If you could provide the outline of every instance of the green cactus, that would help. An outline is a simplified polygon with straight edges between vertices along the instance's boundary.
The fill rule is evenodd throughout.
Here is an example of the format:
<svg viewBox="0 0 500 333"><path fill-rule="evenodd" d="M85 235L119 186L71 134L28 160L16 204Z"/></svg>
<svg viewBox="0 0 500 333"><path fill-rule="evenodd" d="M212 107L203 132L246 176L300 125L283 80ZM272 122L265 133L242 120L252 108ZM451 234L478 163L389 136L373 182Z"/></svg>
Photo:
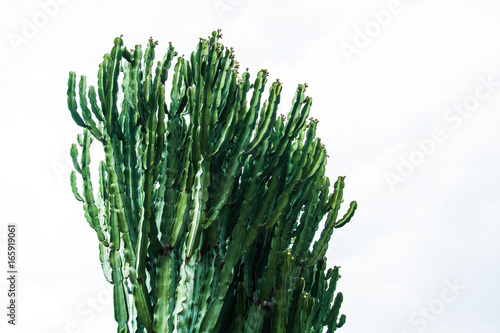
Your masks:
<svg viewBox="0 0 500 333"><path fill-rule="evenodd" d="M261 69L252 81L248 70L240 75L233 51L220 44L221 32L216 30L208 39L201 39L189 59L178 57L171 44L163 59L154 64L156 42L150 39L145 51L138 45L128 51L120 37L115 39L113 48L99 66L97 90L92 86L87 89L86 76L81 76L77 89L75 72L70 72L68 84L68 108L75 123L84 129L71 149L71 155L75 169L70 176L72 192L77 200L82 201L86 219L97 235L102 269L107 280L113 284L115 317L119 332L149 333L268 332L333 332L345 323L345 315L338 316L343 295L335 290L340 268L327 269L325 254L333 231L348 223L357 208L354 201L342 218L338 216L343 199L344 177L339 177L330 193L330 180L325 176L326 150L316 134L317 119L308 118L312 100L305 95L306 85L298 85L288 118L276 115L283 85L278 80L270 85L269 93L265 94L268 72ZM98 140L104 149L105 159L99 163L99 190L93 188L90 173L90 145ZM173 64L170 101L166 97L167 76ZM313 240L321 220L326 224L318 240Z"/></svg>

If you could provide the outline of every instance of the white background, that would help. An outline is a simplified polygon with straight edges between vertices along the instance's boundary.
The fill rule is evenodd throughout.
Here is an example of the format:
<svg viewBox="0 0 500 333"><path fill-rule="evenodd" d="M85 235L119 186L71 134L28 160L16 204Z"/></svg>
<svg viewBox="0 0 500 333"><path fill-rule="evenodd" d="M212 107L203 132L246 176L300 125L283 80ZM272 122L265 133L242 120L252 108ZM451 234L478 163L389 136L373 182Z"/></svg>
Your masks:
<svg viewBox="0 0 500 333"><path fill-rule="evenodd" d="M73 198L69 184L69 149L81 129L75 125L66 106L67 72L74 70L94 84L101 56L112 48L113 38L123 33L125 45L146 44L150 36L159 41L157 56L161 58L170 40L180 53L190 55L199 39L222 27L224 45L234 47L242 68L249 67L252 74L265 67L271 74L270 83L277 77L284 83L281 111L287 114L297 83L308 82L308 94L314 98L311 115L320 120L318 130L330 156L326 171L333 182L340 175L346 175L345 201L358 200L359 209L348 226L335 231L328 254L328 266L342 266L338 290L344 293L343 313L347 314L347 323L339 332L439 333L500 332L499 246L500 124L500 3L486 0L316 1L219 0L215 1L112 1L44 0L1 2L0 161L0 259L4 268L6 260L6 224L18 223L19 268L18 325L14 328L6 324L6 278L0 278L1 331L31 333L115 332L110 289L99 267L97 238L84 219L82 205Z"/></svg>

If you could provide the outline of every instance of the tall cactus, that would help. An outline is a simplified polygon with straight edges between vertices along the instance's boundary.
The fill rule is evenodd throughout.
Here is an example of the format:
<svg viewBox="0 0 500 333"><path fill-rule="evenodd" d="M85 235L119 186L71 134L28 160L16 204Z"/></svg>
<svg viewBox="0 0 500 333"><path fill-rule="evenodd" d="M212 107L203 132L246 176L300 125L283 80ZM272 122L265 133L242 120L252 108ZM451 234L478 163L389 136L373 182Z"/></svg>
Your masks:
<svg viewBox="0 0 500 333"><path fill-rule="evenodd" d="M275 332L321 332L326 326L331 333L344 324L346 315L338 315L343 295L335 290L340 268L327 269L325 254L333 231L349 222L356 208L354 201L342 218L338 218L343 199L344 177L339 177L330 191L330 180L325 176L326 150L316 134L317 120L308 118L312 100L305 95L306 85L299 84L287 118L277 114L283 84L276 80L265 95L268 72L261 69L252 81L247 70L240 75L233 51L220 44L221 32L216 30L207 40L201 39L189 59L179 57L171 44L163 59L154 64L156 42L150 39L144 53L140 45L127 50L121 37L115 39L113 48L99 66L97 90L94 86L87 87L85 76L81 76L77 88L75 72L70 72L68 83L68 107L73 119L84 130L70 151L75 169L70 177L73 194L83 205L87 221L97 234L102 269L107 280L113 284L115 318L120 333ZM99 163L99 188L93 189L90 173L90 145L97 139L104 149L105 159ZM166 95L167 77L173 63L173 75L169 100ZM316 242L314 236L322 219L326 223ZM76 186L83 186L81 194Z"/></svg>

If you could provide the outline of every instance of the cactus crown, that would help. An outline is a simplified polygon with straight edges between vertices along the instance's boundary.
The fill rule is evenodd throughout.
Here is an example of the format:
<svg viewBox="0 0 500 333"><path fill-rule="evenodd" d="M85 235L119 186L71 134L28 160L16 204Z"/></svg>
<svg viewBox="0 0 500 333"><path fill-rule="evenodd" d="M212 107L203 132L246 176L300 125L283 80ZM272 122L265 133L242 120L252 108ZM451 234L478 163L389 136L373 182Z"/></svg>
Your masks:
<svg viewBox="0 0 500 333"><path fill-rule="evenodd" d="M68 107L74 120L84 130L70 151L75 169L71 174L71 185L75 198L83 203L86 220L98 236L102 270L107 280L113 284L115 317L119 332L321 332L325 326L332 333L345 322L345 315L338 316L343 294L335 292L340 268L327 269L325 254L333 231L349 222L357 206L353 201L342 219L338 217L343 195L344 177L339 177L330 192L330 180L325 176L326 148L315 135L318 120L308 118L312 100L305 95L306 85L299 84L287 118L276 115L283 84L277 79L265 94L268 71L262 69L251 82L248 68L240 77L233 50L224 47L219 41L222 36L219 29L206 39L201 39L189 59L178 57L171 42L164 57L154 65L156 42L151 37L144 52L139 44L127 50L121 37L116 38L112 49L99 66L97 90L94 86L87 87L85 76L81 76L76 88L76 73L70 72L68 83ZM106 158L98 164L99 184L92 184L90 174L90 145L94 139L101 143ZM168 98L164 87L172 64L171 90ZM326 222L318 240L312 241L322 219ZM119 89L124 99L118 102Z"/></svg>

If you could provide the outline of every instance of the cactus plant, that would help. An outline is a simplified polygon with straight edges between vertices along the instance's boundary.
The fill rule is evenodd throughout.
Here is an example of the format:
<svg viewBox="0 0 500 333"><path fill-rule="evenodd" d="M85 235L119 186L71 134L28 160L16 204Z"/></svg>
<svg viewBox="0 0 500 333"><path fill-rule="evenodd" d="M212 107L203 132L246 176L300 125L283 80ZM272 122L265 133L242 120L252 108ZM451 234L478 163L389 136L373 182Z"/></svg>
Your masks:
<svg viewBox="0 0 500 333"><path fill-rule="evenodd" d="M282 84L277 79L265 94L268 72L261 69L252 81L248 69L240 75L233 51L220 44L221 31L214 31L208 39L201 39L189 59L178 56L171 43L162 60L154 64L156 41L150 39L144 52L139 44L127 50L121 37L114 39L114 45L99 66L97 88L87 85L85 76L81 76L77 85L75 72L69 74L67 97L69 111L76 124L84 129L69 151L75 168L70 177L73 194L83 205L86 220L96 233L99 244L100 261L105 278L113 285L114 314L119 333L218 332L320 332L324 329L333 332L344 324L346 316L339 313L343 295L336 290L340 267L327 268L325 255L333 230L348 223L357 207L354 200L341 219L339 213L343 199L344 177L338 177L331 191L329 178L325 176L326 148L316 136L317 120L308 118L312 100L305 95L306 84L299 84L287 118L278 115ZM90 173L90 145L98 140L104 150L105 159L98 164L99 182L93 185ZM321 221L325 225L318 239L314 237ZM170 83L166 80L173 64L173 75Z"/></svg>

